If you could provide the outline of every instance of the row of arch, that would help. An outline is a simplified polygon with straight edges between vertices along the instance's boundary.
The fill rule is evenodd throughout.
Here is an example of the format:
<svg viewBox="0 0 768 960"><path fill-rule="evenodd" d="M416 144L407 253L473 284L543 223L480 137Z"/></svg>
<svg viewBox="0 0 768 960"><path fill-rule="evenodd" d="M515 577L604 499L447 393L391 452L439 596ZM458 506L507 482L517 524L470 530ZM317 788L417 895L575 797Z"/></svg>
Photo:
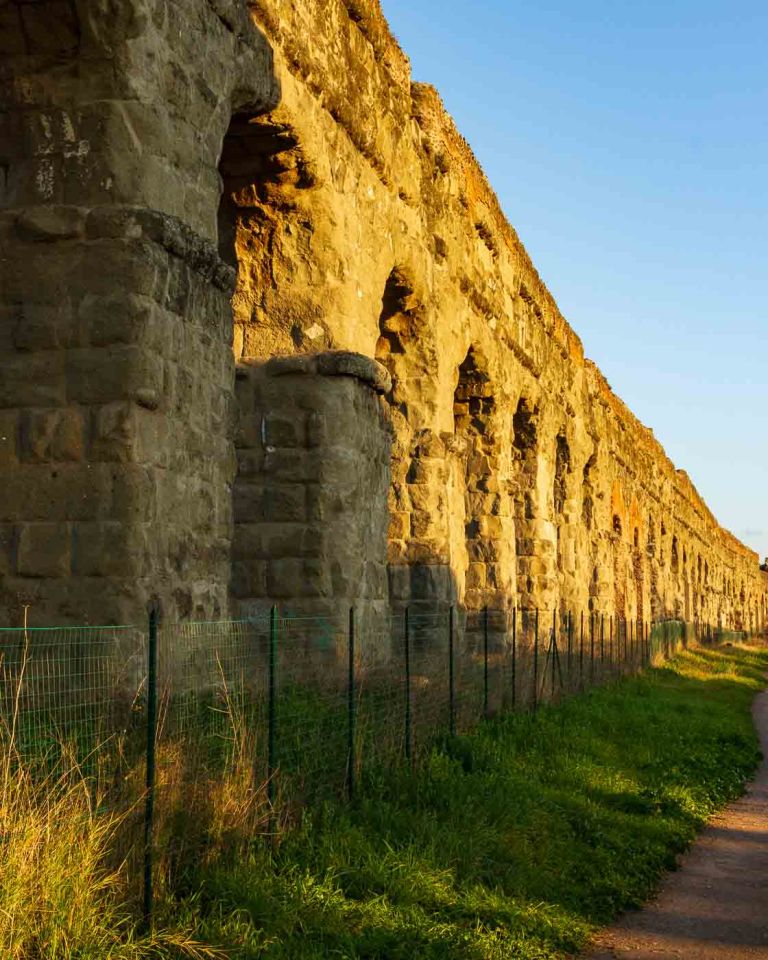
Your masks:
<svg viewBox="0 0 768 960"><path fill-rule="evenodd" d="M583 605L629 617L702 619L739 629L764 625L766 600L751 597L735 569L720 568L716 552L691 546L680 525L656 520L650 511L644 526L636 498L627 509L620 494L611 496L611 511L606 518L602 504L609 496L600 480L600 443L595 443L581 459L573 453L568 416L546 416L536 399L536 387L512 400L497 394L482 347L472 344L456 370L453 400L453 437L446 450L445 479L456 495L443 499L442 507L459 515L442 530L447 539L445 554L450 557L457 596L469 607L513 602L520 606ZM389 276L383 297L376 357L388 367L394 378L393 405L398 415L401 435L398 458L411 465L420 445L408 447L408 438L417 433L422 448L425 429L417 416L413 423L413 393L408 390L409 378L428 376L428 333L420 325L419 306L403 271L395 270ZM394 467L394 483L403 474L402 462ZM439 482L437 472L426 482ZM416 471L423 483L424 471Z"/></svg>
<svg viewBox="0 0 768 960"><path fill-rule="evenodd" d="M608 492L600 487L600 444L575 456L567 416L553 426L551 409L545 419L539 405L552 406L552 398L540 399L535 384L515 398L498 396L480 346L471 346L456 369L452 432L435 430L435 414L446 398L435 397L438 350L424 310L405 269L394 266L384 284L373 353L392 373L391 415L395 430L390 507L393 518L392 562L450 566L446 586L468 605L514 602L519 605L584 604L633 616L716 616L721 619L738 619L737 609L754 602L733 570L721 569L718 581L708 559L688 549L681 534L669 533L649 515L644 543L638 509L605 511ZM306 185L306 167L296 157L297 140L286 128L236 117L226 140L221 169L226 184L220 214L221 255L233 262L237 219L245 208L265 201L260 183L289 178L294 186ZM764 624L766 600L755 614ZM519 296L530 306L530 299L522 289Z"/></svg>

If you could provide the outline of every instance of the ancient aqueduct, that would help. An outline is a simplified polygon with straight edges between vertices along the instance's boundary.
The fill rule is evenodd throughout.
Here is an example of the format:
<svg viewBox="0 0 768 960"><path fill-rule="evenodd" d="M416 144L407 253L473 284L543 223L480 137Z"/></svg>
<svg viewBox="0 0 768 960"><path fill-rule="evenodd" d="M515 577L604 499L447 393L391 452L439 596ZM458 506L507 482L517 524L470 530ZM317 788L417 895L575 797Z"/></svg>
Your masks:
<svg viewBox="0 0 768 960"><path fill-rule="evenodd" d="M0 623L15 625L25 602L35 623L134 623L158 600L167 618L224 618L280 602L311 611L355 602L375 613L405 603L582 608L628 617L697 619L737 629L766 626L768 577L757 556L719 525L688 479L612 391L553 302L479 168L432 88L411 82L409 67L374 0L2 0L0 9Z"/></svg>

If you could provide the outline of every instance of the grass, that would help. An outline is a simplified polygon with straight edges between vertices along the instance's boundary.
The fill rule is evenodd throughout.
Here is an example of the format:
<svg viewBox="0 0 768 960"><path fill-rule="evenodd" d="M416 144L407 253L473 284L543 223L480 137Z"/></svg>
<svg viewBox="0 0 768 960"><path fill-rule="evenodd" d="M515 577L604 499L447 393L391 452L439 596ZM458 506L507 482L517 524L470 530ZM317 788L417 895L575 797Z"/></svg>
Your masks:
<svg viewBox="0 0 768 960"><path fill-rule="evenodd" d="M245 846L241 838L265 832L263 798L251 785L250 765L256 746L235 706L228 701L232 734L216 777L194 767L195 797L189 799L189 751L164 757L158 829L162 892L156 934L140 937L128 907L126 866L107 867L134 811L110 813L93 794L77 763L64 752L43 783L27 775L9 747L0 769L0 956L9 960L134 960L181 957L284 960L436 958L541 960L569 956L620 911L643 902L710 814L738 795L759 758L749 707L768 670L768 651L736 647L682 653L671 663L531 715L516 714L489 721L475 735L446 741L426 756L417 773L363 765L357 802L319 801L270 848L262 838ZM188 855L201 837L208 839L206 856Z"/></svg>
<svg viewBox="0 0 768 960"><path fill-rule="evenodd" d="M214 863L188 877L190 896L167 907L204 941L220 945L230 959L311 960L315 958L525 960L565 957L581 948L597 928L647 899L710 814L740 794L759 757L749 706L768 669L767 652L733 647L687 652L646 675L594 691L556 707L540 709L538 716L516 715L489 722L476 735L448 742L433 752L419 773L367 771L355 806L327 803L312 812L272 850L258 849L239 861Z"/></svg>
<svg viewBox="0 0 768 960"><path fill-rule="evenodd" d="M177 924L169 924L165 930L141 935L128 904L129 895L128 877L124 862L110 867L135 811L136 802L120 811L105 805L106 797L94 789L95 778L85 771L98 761L92 754L84 758L78 742L42 748L33 764L25 761L20 740L22 714L20 704L26 659L25 653L10 720L0 730L0 955L5 960L167 960L184 957L193 960L222 957L220 951L197 940Z"/></svg>

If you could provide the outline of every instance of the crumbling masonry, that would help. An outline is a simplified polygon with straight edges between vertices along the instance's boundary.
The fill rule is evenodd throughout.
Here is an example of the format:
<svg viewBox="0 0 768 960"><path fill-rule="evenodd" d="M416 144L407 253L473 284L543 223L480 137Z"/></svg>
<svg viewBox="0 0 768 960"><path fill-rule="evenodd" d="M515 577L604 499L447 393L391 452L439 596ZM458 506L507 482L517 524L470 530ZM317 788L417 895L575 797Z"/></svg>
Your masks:
<svg viewBox="0 0 768 960"><path fill-rule="evenodd" d="M158 600L167 618L217 618L251 613L276 600L299 611L358 603L379 614L404 603L581 607L629 617L683 617L741 629L766 626L768 579L755 554L720 527L689 481L611 390L560 313L434 90L411 82L408 63L372 0L0 0L0 624L16 625L26 603L34 623L135 622Z"/></svg>

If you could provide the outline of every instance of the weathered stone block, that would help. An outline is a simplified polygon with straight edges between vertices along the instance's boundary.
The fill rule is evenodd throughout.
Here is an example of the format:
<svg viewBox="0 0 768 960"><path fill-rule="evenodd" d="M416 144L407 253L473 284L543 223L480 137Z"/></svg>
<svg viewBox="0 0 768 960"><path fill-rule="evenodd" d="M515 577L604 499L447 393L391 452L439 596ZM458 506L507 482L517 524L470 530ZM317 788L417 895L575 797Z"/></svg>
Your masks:
<svg viewBox="0 0 768 960"><path fill-rule="evenodd" d="M15 410L0 410L0 470L9 469L17 465L18 459L19 413Z"/></svg>
<svg viewBox="0 0 768 960"><path fill-rule="evenodd" d="M500 560L503 555L504 547L503 541L495 540L485 540L476 539L467 541L467 552L470 562L488 563Z"/></svg>
<svg viewBox="0 0 768 960"><path fill-rule="evenodd" d="M71 528L69 523L24 523L20 528L18 547L17 572L22 576L39 578L48 577L66 577L70 571L71 549Z"/></svg>
<svg viewBox="0 0 768 960"><path fill-rule="evenodd" d="M263 498L263 519L268 522L283 521L303 521L309 518L307 502L307 488L299 484L285 484L278 486L269 486L264 489Z"/></svg>
<svg viewBox="0 0 768 960"><path fill-rule="evenodd" d="M390 513L388 538L395 540L404 540L408 538L411 532L410 513L402 512L398 513Z"/></svg>
<svg viewBox="0 0 768 960"><path fill-rule="evenodd" d="M417 600L428 600L434 602L444 602L450 600L452 594L453 574L448 564L424 564L418 563L409 567L411 596Z"/></svg>
<svg viewBox="0 0 768 960"><path fill-rule="evenodd" d="M266 477L273 478L279 478L287 482L320 480L328 469L328 463L322 455L315 450L289 449L283 449L267 450L263 465L263 471Z"/></svg>
<svg viewBox="0 0 768 960"><path fill-rule="evenodd" d="M408 494L413 510L417 511L438 513L442 511L445 503L445 491L443 485L413 484L408 486Z"/></svg>
<svg viewBox="0 0 768 960"><path fill-rule="evenodd" d="M272 560L268 563L267 583L268 595L275 598L306 597L316 597L329 596L331 592L330 576L326 564L317 560L291 558Z"/></svg>
<svg viewBox="0 0 768 960"><path fill-rule="evenodd" d="M0 407L40 407L63 406L66 400L65 355L63 351L48 351L7 356L2 358L2 377L0 377Z"/></svg>
<svg viewBox="0 0 768 960"><path fill-rule="evenodd" d="M31 411L26 419L24 432L26 439L26 449L25 458L31 462L45 463L53 461L78 461L84 459L85 449L84 420L82 411L75 408Z"/></svg>
<svg viewBox="0 0 768 960"><path fill-rule="evenodd" d="M321 447L329 442L329 437L328 422L326 416L316 411L312 411L307 414L306 429L306 441L308 447Z"/></svg>
<svg viewBox="0 0 768 960"><path fill-rule="evenodd" d="M267 596L267 563L263 560L251 560L236 560L233 565L232 583L231 587L233 595L239 599L259 598Z"/></svg>
<svg viewBox="0 0 768 960"><path fill-rule="evenodd" d="M69 303L65 300L54 304L26 302L22 308L13 330L13 343L17 350L27 352L59 349L70 344L75 335L75 328Z"/></svg>
<svg viewBox="0 0 768 960"><path fill-rule="evenodd" d="M414 537L421 539L428 538L435 533L435 528L438 522L442 519L439 514L435 515L429 512L425 511L414 510L411 514L411 532Z"/></svg>
<svg viewBox="0 0 768 960"><path fill-rule="evenodd" d="M126 463L135 460L138 440L137 434L136 410L133 404L126 402L116 402L100 407L96 412L94 420L94 430L91 454L92 458L97 461Z"/></svg>
<svg viewBox="0 0 768 960"><path fill-rule="evenodd" d="M366 562L364 569L364 580L360 591L355 590L349 595L352 599L359 595L366 598L379 599L388 599L388 578L386 565L376 562Z"/></svg>
<svg viewBox="0 0 768 960"><path fill-rule="evenodd" d="M112 472L105 473L98 464L59 464L54 467L46 467L36 464L23 464L4 477L2 493L0 497L0 521L49 520L77 520L108 516L112 508Z"/></svg>
<svg viewBox="0 0 768 960"><path fill-rule="evenodd" d="M508 533L508 526L501 518L493 516L483 516L479 518L479 526L480 536L484 538L496 539L500 539Z"/></svg>
<svg viewBox="0 0 768 960"><path fill-rule="evenodd" d="M77 238L84 234L85 220L85 213L84 209L68 206L41 206L26 209L23 213L19 214L17 221L17 230L20 237L25 240L49 242Z"/></svg>
<svg viewBox="0 0 768 960"><path fill-rule="evenodd" d="M158 496L157 482L155 472L148 466L121 461L121 467L114 477L112 491L113 495L111 512L112 518L126 522L136 522L141 523L157 519L162 522L162 517L157 516Z"/></svg>
<svg viewBox="0 0 768 960"><path fill-rule="evenodd" d="M66 366L67 394L71 401L92 404L109 403L114 401L136 399L141 392L151 391L158 396L163 393L163 362L161 357L134 345L118 345L99 349L70 350L67 354Z"/></svg>
<svg viewBox="0 0 768 960"><path fill-rule="evenodd" d="M74 538L74 570L79 576L90 577L134 577L147 568L148 552L145 536L140 528L117 521L103 521L96 523L80 523L76 525Z"/></svg>
<svg viewBox="0 0 768 960"><path fill-rule="evenodd" d="M487 578L487 566L483 563L470 563L467 569L465 583L467 589L483 590L486 586Z"/></svg>
<svg viewBox="0 0 768 960"><path fill-rule="evenodd" d="M304 411L299 411L295 417L289 417L271 413L264 416L263 437L266 446L288 448L303 447L306 442L305 417Z"/></svg>
<svg viewBox="0 0 768 960"><path fill-rule="evenodd" d="M111 346L117 344L131 344L142 343L147 346L147 336L150 320L156 313L157 307L151 298L129 293L114 293L110 295L95 296L89 293L81 300L78 310L78 319L87 332L90 343L95 347Z"/></svg>
<svg viewBox="0 0 768 960"><path fill-rule="evenodd" d="M13 525L7 524L0 524L0 576L10 576L13 572L13 559L14 529Z"/></svg>
<svg viewBox="0 0 768 960"><path fill-rule="evenodd" d="M438 459L434 459L420 458L413 461L408 472L407 481L410 484L440 484L445 470L445 462Z"/></svg>
<svg viewBox="0 0 768 960"><path fill-rule="evenodd" d="M237 472L240 477L253 478L261 478L265 459L265 452L261 449L238 449L236 452L237 468Z"/></svg>

